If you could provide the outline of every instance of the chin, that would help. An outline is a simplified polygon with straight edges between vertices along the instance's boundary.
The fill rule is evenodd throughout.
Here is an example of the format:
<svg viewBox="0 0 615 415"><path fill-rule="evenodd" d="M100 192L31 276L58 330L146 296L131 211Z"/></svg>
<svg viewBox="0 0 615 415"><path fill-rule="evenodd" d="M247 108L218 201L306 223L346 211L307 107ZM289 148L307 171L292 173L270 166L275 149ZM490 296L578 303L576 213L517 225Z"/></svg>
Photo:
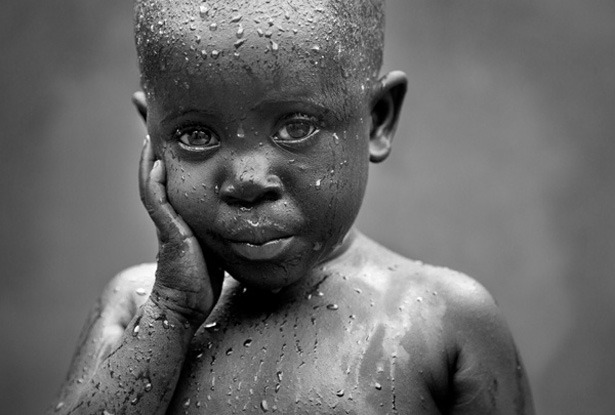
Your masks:
<svg viewBox="0 0 615 415"><path fill-rule="evenodd" d="M310 267L295 261L288 261L281 263L259 262L245 262L233 261L225 263L224 269L236 280L247 286L267 291L276 292L295 283L300 280L309 273Z"/></svg>

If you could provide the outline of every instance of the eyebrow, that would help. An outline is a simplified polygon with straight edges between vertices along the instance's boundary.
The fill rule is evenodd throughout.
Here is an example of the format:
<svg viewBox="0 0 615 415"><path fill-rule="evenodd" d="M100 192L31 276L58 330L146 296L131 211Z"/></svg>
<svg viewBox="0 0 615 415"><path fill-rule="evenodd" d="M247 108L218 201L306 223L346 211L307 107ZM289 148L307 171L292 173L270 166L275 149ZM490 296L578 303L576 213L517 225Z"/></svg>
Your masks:
<svg viewBox="0 0 615 415"><path fill-rule="evenodd" d="M191 109L186 109L178 111L173 111L167 115L162 118L161 123L166 123L170 121L171 120L190 114L195 114L206 115L210 116L215 115L210 112L205 110L199 109L189 108Z"/></svg>
<svg viewBox="0 0 615 415"><path fill-rule="evenodd" d="M295 99L281 99L279 100L275 99L267 98L257 102L250 110L257 110L263 108L277 107L284 106L306 106L317 112L326 112L330 111L327 106L320 103L314 100L310 99L305 99L301 100Z"/></svg>

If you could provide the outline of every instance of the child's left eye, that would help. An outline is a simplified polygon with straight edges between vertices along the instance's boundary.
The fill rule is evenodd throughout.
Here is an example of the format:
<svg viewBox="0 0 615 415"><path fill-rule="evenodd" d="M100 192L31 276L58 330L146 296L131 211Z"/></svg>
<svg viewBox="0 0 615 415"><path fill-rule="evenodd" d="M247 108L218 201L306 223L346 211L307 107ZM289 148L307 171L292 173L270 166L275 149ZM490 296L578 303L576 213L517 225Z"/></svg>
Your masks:
<svg viewBox="0 0 615 415"><path fill-rule="evenodd" d="M298 116L286 121L278 131L274 135L274 139L275 139L281 142L298 142L314 134L318 130L315 125L315 121L312 117L302 116Z"/></svg>

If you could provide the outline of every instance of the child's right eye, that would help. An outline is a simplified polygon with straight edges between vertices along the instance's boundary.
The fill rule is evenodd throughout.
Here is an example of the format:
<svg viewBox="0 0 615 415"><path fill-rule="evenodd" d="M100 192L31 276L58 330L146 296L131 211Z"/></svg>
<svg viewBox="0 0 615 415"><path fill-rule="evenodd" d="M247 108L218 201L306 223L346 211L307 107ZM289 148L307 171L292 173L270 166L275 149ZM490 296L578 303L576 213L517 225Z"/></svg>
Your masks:
<svg viewBox="0 0 615 415"><path fill-rule="evenodd" d="M178 129L175 134L175 138L179 141L180 146L190 151L200 151L219 146L220 141L217 135L209 129L203 128L193 128L191 129Z"/></svg>

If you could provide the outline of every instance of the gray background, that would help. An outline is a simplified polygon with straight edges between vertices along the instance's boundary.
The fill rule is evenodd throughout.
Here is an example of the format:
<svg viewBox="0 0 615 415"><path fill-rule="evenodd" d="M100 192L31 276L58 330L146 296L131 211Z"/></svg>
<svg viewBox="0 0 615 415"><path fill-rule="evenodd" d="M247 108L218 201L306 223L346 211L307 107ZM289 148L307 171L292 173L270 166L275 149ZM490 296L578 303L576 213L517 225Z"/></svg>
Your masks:
<svg viewBox="0 0 615 415"><path fill-rule="evenodd" d="M410 89L392 156L385 164L372 166L370 183L359 226L368 234L405 255L466 272L479 280L493 293L507 317L528 369L538 410L543 414L612 414L615 403L615 314L611 305L615 297L615 161L615 3L609 0L462 0L389 0L385 70L402 69L410 76ZM107 279L124 267L155 258L154 232L137 196L136 167L144 130L128 98L139 86L132 40L131 1L62 1L4 0L0 20L0 127L1 205L0 372L0 411L9 414L39 414L55 394L65 374L85 315Z"/></svg>

